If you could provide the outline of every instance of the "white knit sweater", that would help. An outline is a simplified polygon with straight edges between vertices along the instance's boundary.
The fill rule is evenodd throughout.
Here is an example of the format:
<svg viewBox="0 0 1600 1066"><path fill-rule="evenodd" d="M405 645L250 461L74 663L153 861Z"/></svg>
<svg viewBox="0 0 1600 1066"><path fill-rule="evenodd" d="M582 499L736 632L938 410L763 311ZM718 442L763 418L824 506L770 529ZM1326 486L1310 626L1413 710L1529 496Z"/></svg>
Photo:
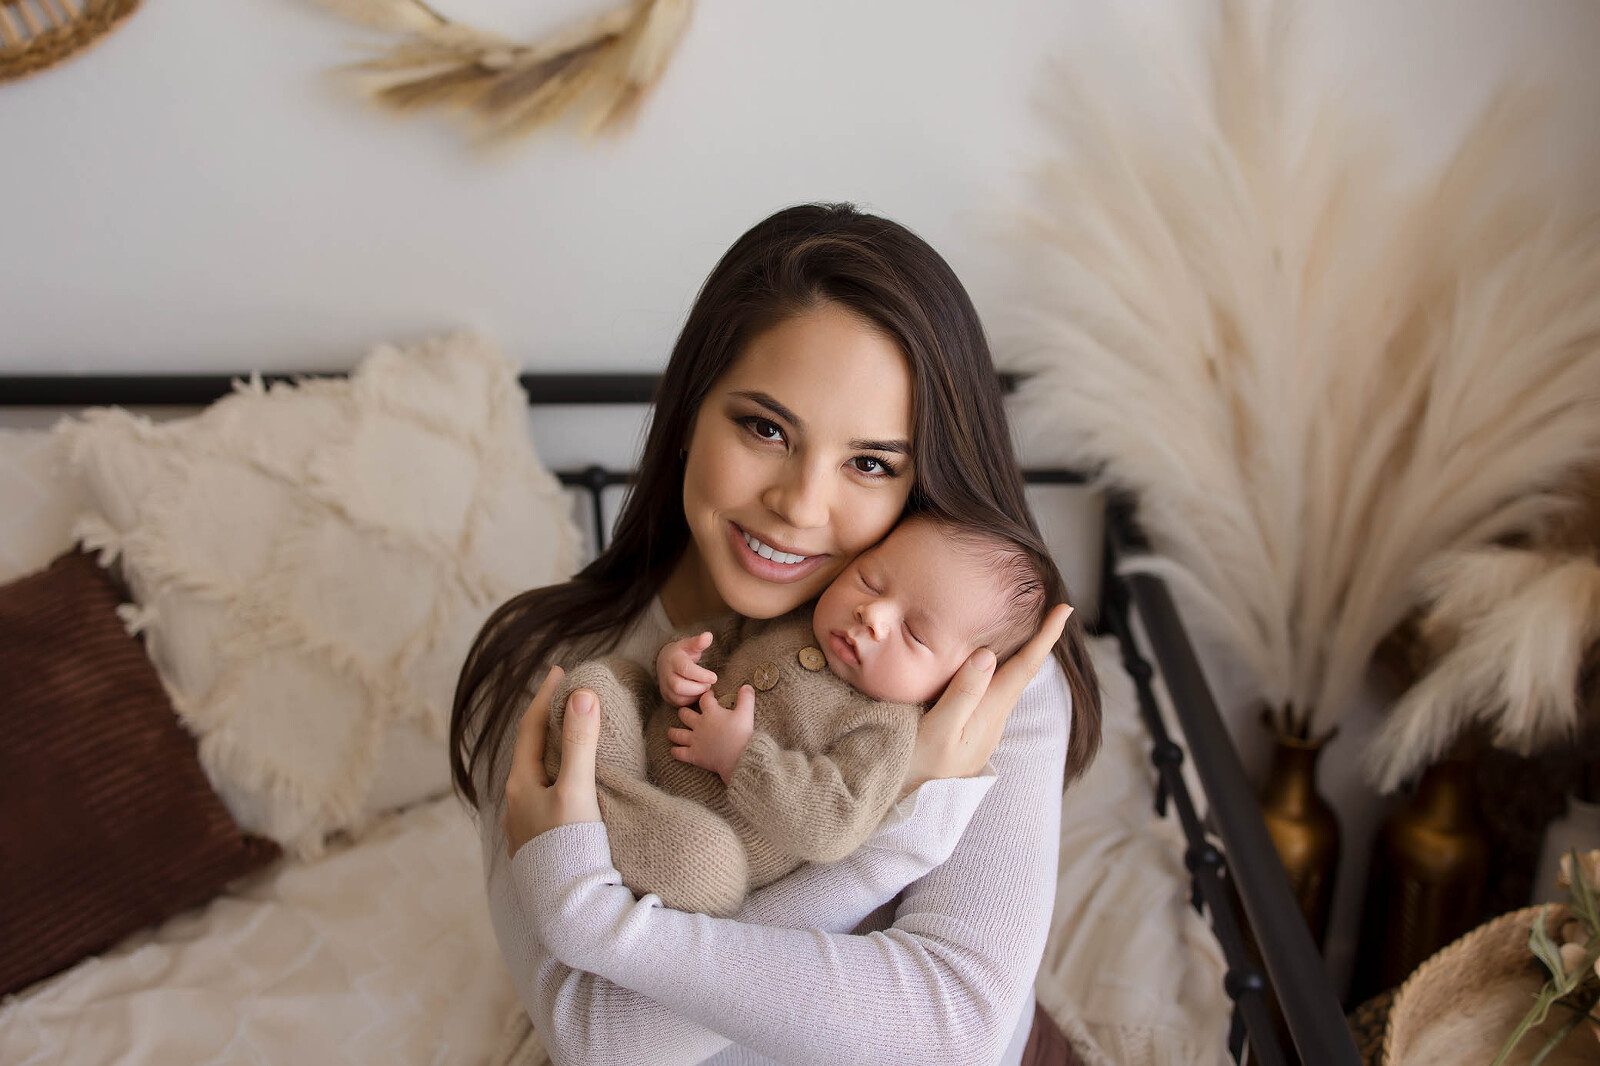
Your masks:
<svg viewBox="0 0 1600 1066"><path fill-rule="evenodd" d="M1032 1013L1031 988L1047 935L1056 879L1062 779L1070 703L1063 675L1052 658L1024 692L984 775L973 779L930 781L900 803L868 842L839 863L808 866L750 895L735 918L716 919L664 909L653 895L637 901L612 866L603 823L563 825L527 842L509 862L499 824L506 759L478 787L489 803L479 820L490 914L512 980L554 1062L610 1064L883 1063L1018 1063ZM657 600L616 651L643 661L651 657L672 628ZM950 851L948 824L971 817L966 832Z"/></svg>

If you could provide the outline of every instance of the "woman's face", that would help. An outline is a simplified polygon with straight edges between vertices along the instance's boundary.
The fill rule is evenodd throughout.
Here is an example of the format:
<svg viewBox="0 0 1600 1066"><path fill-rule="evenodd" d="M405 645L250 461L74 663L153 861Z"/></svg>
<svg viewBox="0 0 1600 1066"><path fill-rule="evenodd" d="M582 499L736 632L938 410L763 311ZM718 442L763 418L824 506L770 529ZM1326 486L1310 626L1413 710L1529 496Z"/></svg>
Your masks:
<svg viewBox="0 0 1600 1066"><path fill-rule="evenodd" d="M661 595L670 616L682 623L727 609L752 618L776 617L817 596L857 555L887 533L901 513L911 489L912 382L907 361L893 340L838 304L824 303L757 336L709 393L696 416L686 450L683 501L692 542Z"/></svg>

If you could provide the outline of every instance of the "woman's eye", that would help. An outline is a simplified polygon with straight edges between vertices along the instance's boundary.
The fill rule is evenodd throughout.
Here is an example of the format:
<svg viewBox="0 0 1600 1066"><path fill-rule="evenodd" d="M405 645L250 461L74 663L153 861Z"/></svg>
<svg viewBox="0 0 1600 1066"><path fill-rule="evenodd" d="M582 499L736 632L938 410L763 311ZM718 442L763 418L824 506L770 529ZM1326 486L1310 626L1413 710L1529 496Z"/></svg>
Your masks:
<svg viewBox="0 0 1600 1066"><path fill-rule="evenodd" d="M851 460L851 465L861 473L871 476L894 476L896 472L886 461L870 456L859 456Z"/></svg>
<svg viewBox="0 0 1600 1066"><path fill-rule="evenodd" d="M749 416L739 420L754 436L764 441L783 441L783 431L774 421L758 416Z"/></svg>

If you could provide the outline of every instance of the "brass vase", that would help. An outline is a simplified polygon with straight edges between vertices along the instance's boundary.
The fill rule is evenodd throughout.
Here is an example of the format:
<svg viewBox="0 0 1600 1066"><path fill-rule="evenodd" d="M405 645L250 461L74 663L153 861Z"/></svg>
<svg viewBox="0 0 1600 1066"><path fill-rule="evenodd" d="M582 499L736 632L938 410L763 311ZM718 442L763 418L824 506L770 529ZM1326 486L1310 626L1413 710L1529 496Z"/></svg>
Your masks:
<svg viewBox="0 0 1600 1066"><path fill-rule="evenodd" d="M1461 747L1423 772L1415 793L1384 820L1374 853L1362 921L1362 941L1357 968L1357 994L1368 996L1396 987L1433 954L1483 920L1483 890L1491 863L1488 837L1478 816L1477 785L1466 747Z"/></svg>
<svg viewBox="0 0 1600 1066"><path fill-rule="evenodd" d="M1387 817L1379 833L1369 877L1354 991L1357 999L1399 986L1421 963L1479 923L1488 871L1488 835L1478 816L1474 767L1465 745L1459 745L1449 756L1427 768L1410 799Z"/></svg>
<svg viewBox="0 0 1600 1066"><path fill-rule="evenodd" d="M1340 851L1340 830L1333 810L1315 787L1316 764L1335 731L1316 739L1300 739L1274 727L1269 713L1262 718L1274 731L1275 747L1268 777L1260 793L1261 812L1273 842L1288 875L1295 896L1315 942L1322 946L1331 909L1333 882Z"/></svg>

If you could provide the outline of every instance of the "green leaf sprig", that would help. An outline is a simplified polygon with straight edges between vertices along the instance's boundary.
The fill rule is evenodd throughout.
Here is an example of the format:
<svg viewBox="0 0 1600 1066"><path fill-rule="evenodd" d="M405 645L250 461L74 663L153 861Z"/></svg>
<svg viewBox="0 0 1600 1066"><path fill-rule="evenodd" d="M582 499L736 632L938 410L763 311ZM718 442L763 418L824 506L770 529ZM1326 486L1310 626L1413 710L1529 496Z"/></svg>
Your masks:
<svg viewBox="0 0 1600 1066"><path fill-rule="evenodd" d="M1530 1031L1544 1023L1554 1005L1571 1012L1529 1061L1529 1066L1538 1066L1586 1019L1600 1038L1600 1017L1592 1014L1600 1000L1600 918L1594 871L1600 871L1600 851L1590 852L1586 859L1574 849L1563 860L1563 876L1570 890L1569 910L1578 928L1576 937L1563 936L1564 943L1558 945L1548 932L1548 906L1542 907L1532 922L1528 946L1550 974L1530 1008L1493 1061L1492 1066L1504 1066L1511 1053Z"/></svg>

